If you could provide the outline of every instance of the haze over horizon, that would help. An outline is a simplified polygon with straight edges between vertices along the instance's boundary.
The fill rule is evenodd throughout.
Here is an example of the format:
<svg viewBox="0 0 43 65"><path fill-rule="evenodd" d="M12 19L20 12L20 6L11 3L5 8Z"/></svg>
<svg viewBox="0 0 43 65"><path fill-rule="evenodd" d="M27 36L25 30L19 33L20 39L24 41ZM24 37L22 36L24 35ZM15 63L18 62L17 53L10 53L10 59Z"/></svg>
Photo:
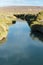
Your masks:
<svg viewBox="0 0 43 65"><path fill-rule="evenodd" d="M43 0L0 0L0 7L7 6L43 6Z"/></svg>

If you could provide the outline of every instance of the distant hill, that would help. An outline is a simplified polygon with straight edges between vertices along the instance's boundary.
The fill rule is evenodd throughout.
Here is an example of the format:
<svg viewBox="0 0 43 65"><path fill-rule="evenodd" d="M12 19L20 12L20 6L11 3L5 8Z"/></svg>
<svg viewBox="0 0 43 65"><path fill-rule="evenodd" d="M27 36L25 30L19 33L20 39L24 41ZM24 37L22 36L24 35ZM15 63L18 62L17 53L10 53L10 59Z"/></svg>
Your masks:
<svg viewBox="0 0 43 65"><path fill-rule="evenodd" d="M26 13L24 14L32 13L36 14L37 13L42 10L43 10L43 6L9 6L7 7L0 7L0 13L3 14L19 14L19 13L21 14Z"/></svg>

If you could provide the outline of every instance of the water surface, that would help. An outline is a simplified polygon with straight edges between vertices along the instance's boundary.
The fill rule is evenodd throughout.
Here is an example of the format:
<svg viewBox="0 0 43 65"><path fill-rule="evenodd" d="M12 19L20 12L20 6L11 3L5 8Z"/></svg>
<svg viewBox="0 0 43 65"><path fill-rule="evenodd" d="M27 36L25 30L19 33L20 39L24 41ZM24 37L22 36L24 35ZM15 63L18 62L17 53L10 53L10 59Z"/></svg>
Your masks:
<svg viewBox="0 0 43 65"><path fill-rule="evenodd" d="M43 65L43 41L39 40L39 38L35 37L33 36L35 35L31 35L31 30L27 23L28 22L21 22L17 21L16 24L13 25L9 27L9 30L8 35L6 41L5 41L1 43L0 41L0 65Z"/></svg>

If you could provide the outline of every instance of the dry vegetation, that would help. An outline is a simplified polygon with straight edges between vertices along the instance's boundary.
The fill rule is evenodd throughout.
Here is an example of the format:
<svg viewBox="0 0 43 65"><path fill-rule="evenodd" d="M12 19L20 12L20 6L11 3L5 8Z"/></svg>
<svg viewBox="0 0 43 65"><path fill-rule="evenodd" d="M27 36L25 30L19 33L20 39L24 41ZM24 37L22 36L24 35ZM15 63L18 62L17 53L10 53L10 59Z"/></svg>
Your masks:
<svg viewBox="0 0 43 65"><path fill-rule="evenodd" d="M43 7L37 7L35 6L34 8L33 6L23 6L23 7L22 6L15 6L15 7L14 6L13 7L11 6L11 7L0 7L0 40L2 40L3 38L6 38L8 32L8 24L12 24L12 21L14 23L16 21L17 18L15 16L12 15L17 14L17 15L20 14L21 17L22 19L25 19L23 18L24 16L22 17L22 15L21 14L25 14L26 15L25 18L26 20L29 20L29 21L32 20L33 23L31 24L31 26L37 24L39 25L41 24L40 20L43 21L43 15L42 16L43 12L42 13L38 13L38 12L40 12L41 10L43 10ZM37 15L37 20L36 21L33 21L35 17L34 17L34 15ZM29 14L32 14L32 15L29 15ZM33 14L35 14L33 15ZM31 17L29 18L29 17ZM30 19L30 18L32 18ZM37 13L38 13L38 14ZM28 14L28 15L27 15ZM43 23L42 23L43 24Z"/></svg>
<svg viewBox="0 0 43 65"><path fill-rule="evenodd" d="M33 14L34 13L35 14L42 10L43 10L43 6L39 7L41 6L11 6L7 7L0 7L0 12L2 15L5 14L3 15L8 14L8 15L11 14L9 15L14 14L25 14L23 13L28 14L32 13Z"/></svg>

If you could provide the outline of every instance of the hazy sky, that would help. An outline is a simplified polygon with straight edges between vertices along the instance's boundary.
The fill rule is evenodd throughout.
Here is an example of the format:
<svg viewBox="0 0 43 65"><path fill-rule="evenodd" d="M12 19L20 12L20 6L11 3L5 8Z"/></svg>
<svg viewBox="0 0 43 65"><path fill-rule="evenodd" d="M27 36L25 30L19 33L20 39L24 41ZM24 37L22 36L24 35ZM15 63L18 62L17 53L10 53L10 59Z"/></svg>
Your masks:
<svg viewBox="0 0 43 65"><path fill-rule="evenodd" d="M43 6L43 0L0 0L0 6L4 6L15 5L24 5L27 6L25 5L36 6Z"/></svg>

